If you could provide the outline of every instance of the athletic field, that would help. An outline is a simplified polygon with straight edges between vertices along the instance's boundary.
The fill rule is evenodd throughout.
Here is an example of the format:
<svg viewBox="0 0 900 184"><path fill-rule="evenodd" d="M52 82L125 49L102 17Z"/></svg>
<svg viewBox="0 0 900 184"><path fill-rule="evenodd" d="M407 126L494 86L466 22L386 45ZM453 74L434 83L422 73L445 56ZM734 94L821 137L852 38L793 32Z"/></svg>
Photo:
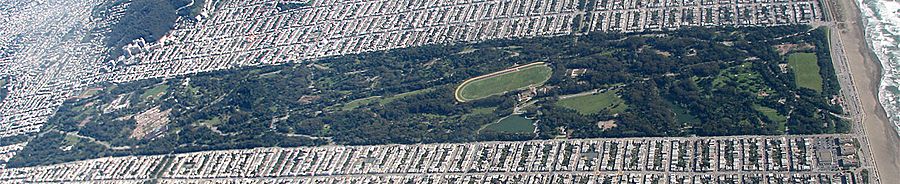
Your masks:
<svg viewBox="0 0 900 184"><path fill-rule="evenodd" d="M460 84L456 89L454 94L457 101L463 102L473 100L484 98L489 96L502 94L507 92L524 88L534 85L539 85L547 81L550 77L552 73L552 69L543 62L537 62L488 74L469 79Z"/></svg>
<svg viewBox="0 0 900 184"><path fill-rule="evenodd" d="M813 53L797 53L791 54L788 58L788 62L794 73L795 79L797 86L815 90L816 91L822 91L823 80L819 72L820 69L817 62L817 56Z"/></svg>

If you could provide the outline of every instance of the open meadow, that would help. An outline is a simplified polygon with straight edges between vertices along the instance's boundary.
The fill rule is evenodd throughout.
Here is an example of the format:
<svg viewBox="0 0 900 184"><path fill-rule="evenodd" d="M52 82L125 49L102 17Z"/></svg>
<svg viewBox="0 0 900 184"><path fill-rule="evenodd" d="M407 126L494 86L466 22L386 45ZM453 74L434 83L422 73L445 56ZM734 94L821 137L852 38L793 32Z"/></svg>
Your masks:
<svg viewBox="0 0 900 184"><path fill-rule="evenodd" d="M789 64L793 70L795 75L795 81L798 86L818 91L822 91L822 82L823 80L820 74L820 69L817 62L817 56L813 53L797 53L789 55L788 60Z"/></svg>
<svg viewBox="0 0 900 184"><path fill-rule="evenodd" d="M607 109L610 114L617 114L625 111L628 107L625 103L618 95L619 90L610 90L604 92L562 99L557 102L558 105L575 110L580 114L585 115L590 115L602 112Z"/></svg>
<svg viewBox="0 0 900 184"><path fill-rule="evenodd" d="M456 96L462 101L466 101L484 98L490 96L500 94L534 85L538 85L543 83L548 79L552 73L552 69L546 65L538 64L536 65L527 65L522 67L477 77L462 83L456 91Z"/></svg>

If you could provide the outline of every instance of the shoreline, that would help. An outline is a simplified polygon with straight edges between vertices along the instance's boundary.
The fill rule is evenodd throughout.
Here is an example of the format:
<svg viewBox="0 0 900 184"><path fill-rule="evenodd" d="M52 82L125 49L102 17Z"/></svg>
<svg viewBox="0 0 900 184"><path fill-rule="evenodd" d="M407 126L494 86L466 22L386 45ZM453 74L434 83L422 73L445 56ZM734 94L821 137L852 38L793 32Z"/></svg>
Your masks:
<svg viewBox="0 0 900 184"><path fill-rule="evenodd" d="M864 150L863 154L869 153L875 163L869 163L875 166L875 183L886 183L883 181L900 181L900 176L892 172L900 170L900 138L897 134L893 125L889 120L885 109L879 100L879 95L884 72L882 63L877 58L872 47L867 40L863 16L857 0L838 0L832 3L840 8L838 12L831 12L835 14L841 14L842 20L834 20L841 25L835 27L841 43L842 49L846 51L843 56L847 59L849 71L852 77L854 87L858 89L856 93L861 110L861 122L865 135L865 140L868 151Z"/></svg>

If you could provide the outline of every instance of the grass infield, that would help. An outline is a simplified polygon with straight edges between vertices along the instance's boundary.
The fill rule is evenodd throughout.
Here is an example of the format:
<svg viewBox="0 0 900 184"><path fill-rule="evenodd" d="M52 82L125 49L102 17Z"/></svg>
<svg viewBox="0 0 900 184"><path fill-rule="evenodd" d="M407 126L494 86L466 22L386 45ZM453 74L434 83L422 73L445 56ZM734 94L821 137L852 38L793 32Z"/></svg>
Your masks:
<svg viewBox="0 0 900 184"><path fill-rule="evenodd" d="M494 95L502 94L507 92L524 88L533 85L539 85L547 81L550 77L553 70L542 62L539 62L508 69L469 79L460 84L455 91L454 95L457 101L462 102L479 99Z"/></svg>

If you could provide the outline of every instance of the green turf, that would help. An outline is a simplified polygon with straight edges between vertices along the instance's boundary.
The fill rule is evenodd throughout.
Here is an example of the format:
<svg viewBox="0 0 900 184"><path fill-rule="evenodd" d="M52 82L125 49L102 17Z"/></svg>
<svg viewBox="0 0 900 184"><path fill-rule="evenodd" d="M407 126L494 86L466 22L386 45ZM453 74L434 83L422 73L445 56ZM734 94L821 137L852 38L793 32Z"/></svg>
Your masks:
<svg viewBox="0 0 900 184"><path fill-rule="evenodd" d="M552 71L550 67L543 65L536 65L514 72L506 73L501 75L473 81L468 83L461 87L459 96L465 100L473 100L499 94L533 85L541 84L551 77Z"/></svg>
<svg viewBox="0 0 900 184"><path fill-rule="evenodd" d="M583 115L589 115L598 113L608 108L611 114L615 114L623 112L628 107L620 97L616 93L620 90L612 90L601 93L575 97L560 100L555 104L572 109Z"/></svg>
<svg viewBox="0 0 900 184"><path fill-rule="evenodd" d="M65 144L66 145L75 145L80 142L80 138L79 138L75 136L66 134L64 138Z"/></svg>
<svg viewBox="0 0 900 184"><path fill-rule="evenodd" d="M376 96L372 96L354 100L342 105L339 104L328 108L333 109L336 107L340 107L340 110L347 111L351 110L367 105L372 104L376 102L381 105L385 105L399 99L410 96L414 95L419 94L430 92L434 90L433 88L428 88L404 93L394 95L389 97Z"/></svg>
<svg viewBox="0 0 900 184"><path fill-rule="evenodd" d="M471 114L489 114L495 111L496 107L481 107L483 108L478 108L472 109Z"/></svg>
<svg viewBox="0 0 900 184"><path fill-rule="evenodd" d="M196 95L200 94L200 89L197 87L192 86L194 85L187 85L186 88L191 95Z"/></svg>
<svg viewBox="0 0 900 184"><path fill-rule="evenodd" d="M360 107L366 105L370 104L374 102L380 98L380 96L370 96L372 97L368 97L354 100L348 103L341 107L342 110L346 111L355 109Z"/></svg>
<svg viewBox="0 0 900 184"><path fill-rule="evenodd" d="M672 109L676 116L675 115L676 122L681 123L692 123L699 122L699 119L694 116L690 114L688 110L678 105L676 105L669 103L669 104L672 108Z"/></svg>
<svg viewBox="0 0 900 184"><path fill-rule="evenodd" d="M214 117L214 118L207 120L203 120L199 122L202 125L207 125L213 127L217 125L222 123L220 117Z"/></svg>
<svg viewBox="0 0 900 184"><path fill-rule="evenodd" d="M532 123L533 121L518 115L512 115L503 119L498 122L486 125L483 129L502 132L521 133L530 133L534 131L535 127Z"/></svg>
<svg viewBox="0 0 900 184"><path fill-rule="evenodd" d="M817 56L813 53L797 53L791 54L788 58L788 62L794 73L797 86L801 87L815 90L821 92L822 90L823 80L819 72L820 69L817 62Z"/></svg>
<svg viewBox="0 0 900 184"><path fill-rule="evenodd" d="M434 90L434 88L427 88L425 89L424 89L408 92L395 95L379 100L379 104L384 105L385 105L399 99L410 96L414 95L419 94L430 92Z"/></svg>
<svg viewBox="0 0 900 184"><path fill-rule="evenodd" d="M146 99L150 97L151 97L155 100L158 100L162 95L160 94L166 91L167 91L170 86L165 84L161 85L154 86L153 88L152 88L145 91L140 97L142 99Z"/></svg>
<svg viewBox="0 0 900 184"><path fill-rule="evenodd" d="M728 86L730 86L748 93L756 93L760 91L764 91L768 93L774 93L774 91L766 85L762 79L763 77L757 72L753 70L753 63L747 62L740 65L732 67L722 71L713 81L713 85L718 88L722 88Z"/></svg>
<svg viewBox="0 0 900 184"><path fill-rule="evenodd" d="M779 124L778 130L782 132L784 132L785 128L785 124L787 121L787 117L784 116L780 114L777 110L767 107L754 104L753 107L755 110L763 114L768 119Z"/></svg>

